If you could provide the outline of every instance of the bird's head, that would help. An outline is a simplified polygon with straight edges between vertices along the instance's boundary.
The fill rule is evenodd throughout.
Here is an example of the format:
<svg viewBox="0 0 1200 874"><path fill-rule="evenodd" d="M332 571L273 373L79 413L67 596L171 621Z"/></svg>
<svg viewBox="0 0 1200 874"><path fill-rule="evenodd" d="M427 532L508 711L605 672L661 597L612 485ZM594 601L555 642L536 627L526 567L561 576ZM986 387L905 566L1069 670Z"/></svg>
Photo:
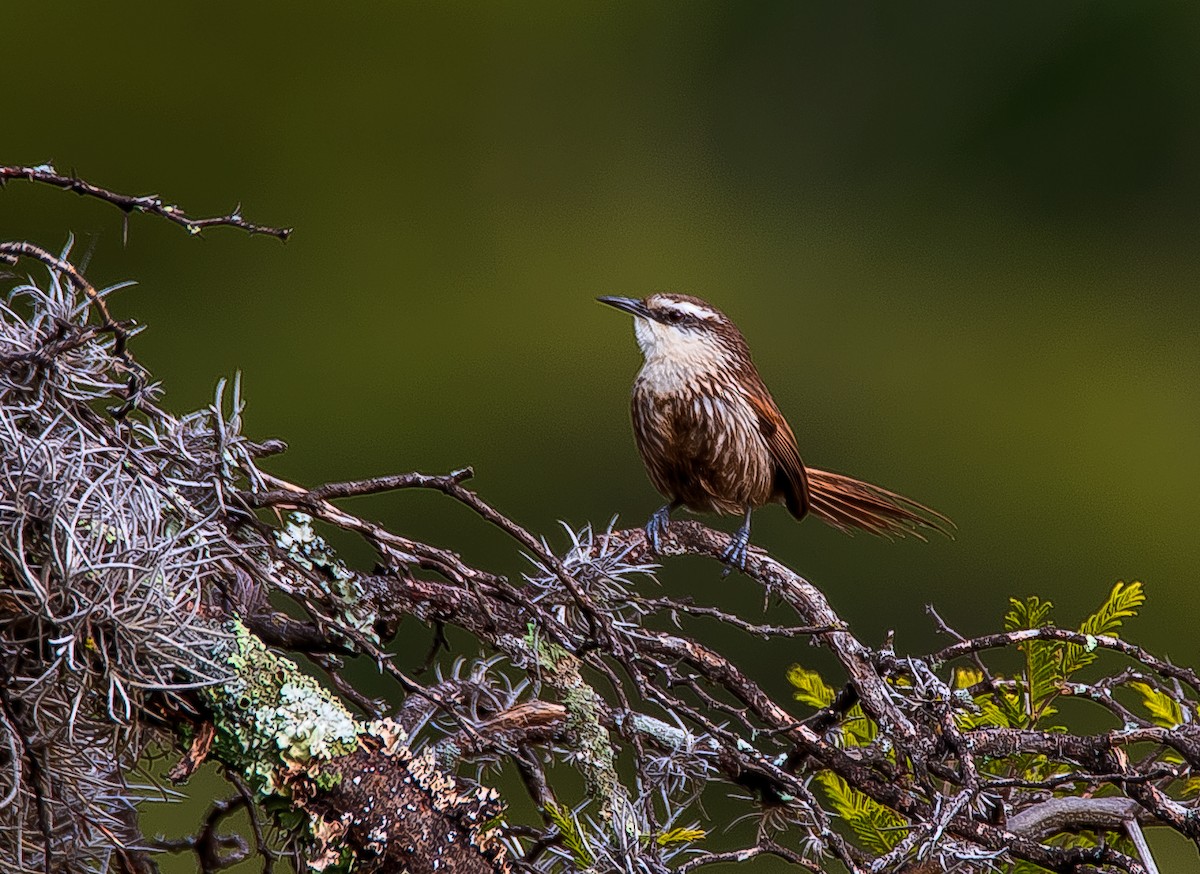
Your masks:
<svg viewBox="0 0 1200 874"><path fill-rule="evenodd" d="M669 293L657 293L642 299L613 296L598 297L598 301L633 315L636 339L647 361L664 360L700 367L726 366L733 358L746 356L746 344L739 330L721 311L701 299L688 295Z"/></svg>

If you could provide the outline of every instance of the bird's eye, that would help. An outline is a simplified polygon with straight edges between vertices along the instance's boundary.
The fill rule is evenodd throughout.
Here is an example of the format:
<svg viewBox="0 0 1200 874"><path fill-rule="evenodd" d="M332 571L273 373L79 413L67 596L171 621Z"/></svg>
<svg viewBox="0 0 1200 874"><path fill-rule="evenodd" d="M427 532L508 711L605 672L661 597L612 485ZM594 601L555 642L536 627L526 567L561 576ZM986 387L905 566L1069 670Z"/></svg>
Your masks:
<svg viewBox="0 0 1200 874"><path fill-rule="evenodd" d="M664 316L665 320L670 323L677 324L683 321L684 317L683 313L677 310L670 309L665 311Z"/></svg>

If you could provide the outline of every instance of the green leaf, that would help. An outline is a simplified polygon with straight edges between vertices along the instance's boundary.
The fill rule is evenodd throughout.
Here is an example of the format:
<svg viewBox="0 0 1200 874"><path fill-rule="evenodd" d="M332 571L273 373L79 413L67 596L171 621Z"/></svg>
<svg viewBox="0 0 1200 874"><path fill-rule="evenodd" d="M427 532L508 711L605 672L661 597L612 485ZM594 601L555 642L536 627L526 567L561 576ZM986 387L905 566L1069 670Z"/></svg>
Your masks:
<svg viewBox="0 0 1200 874"><path fill-rule="evenodd" d="M1003 704L998 704L993 695L989 693L973 699L979 709L979 713L965 712L956 713L956 723L961 730L968 730L985 727L1011 728L1024 723L1024 714L1019 696L1012 696ZM1016 725L1013 721L1013 715L1019 720Z"/></svg>
<svg viewBox="0 0 1200 874"><path fill-rule="evenodd" d="M1014 598L1010 598L1010 609L1005 618L1005 628L1009 631L1037 628L1049 624L1048 614L1053 607L1053 602L1048 600L1044 601L1038 596L1032 594L1024 602Z"/></svg>
<svg viewBox="0 0 1200 874"><path fill-rule="evenodd" d="M1021 643L1019 647L1026 655L1027 727L1031 727L1056 712L1052 704L1060 693L1061 686L1076 672L1096 660L1095 644L1088 646L1050 641L1030 640ZM1100 636L1115 636L1125 619L1135 616L1145 597L1141 582L1116 583L1103 604L1081 624L1079 631L1091 639ZM1049 614L1054 604L1035 595L1024 600L1010 599L1010 609L1005 618L1005 626L1008 631L1038 628L1050 624Z"/></svg>
<svg viewBox="0 0 1200 874"><path fill-rule="evenodd" d="M664 847L674 845L694 843L706 839L707 831L697 828L674 828L660 834L655 838L657 844Z"/></svg>
<svg viewBox="0 0 1200 874"><path fill-rule="evenodd" d="M1174 729L1183 723L1183 716L1180 704L1167 694L1142 682L1132 682L1128 685L1142 696L1143 704L1156 724L1165 728Z"/></svg>
<svg viewBox="0 0 1200 874"><path fill-rule="evenodd" d="M1018 646L1026 655L1026 702L1024 727L1030 727L1041 718L1054 712L1049 703L1058 693L1060 684L1065 680L1061 658L1062 644L1050 641L1028 640ZM1050 624L1049 615L1054 603L1031 594L1024 601L1010 599L1011 609L1005 617L1005 628L1010 631L1040 628Z"/></svg>
<svg viewBox="0 0 1200 874"><path fill-rule="evenodd" d="M836 696L835 690L823 681L819 674L800 665L794 665L788 670L787 678L794 688L794 698L813 707L824 708L832 704ZM848 746L863 746L872 742L877 734L877 725L865 715L860 705L856 704L848 711L840 729Z"/></svg>
<svg viewBox="0 0 1200 874"><path fill-rule="evenodd" d="M559 830L562 836L563 846L570 852L577 867L584 869L590 868L594 864L595 859L586 839L586 833L570 811L551 802L545 806L545 811L549 819Z"/></svg>
<svg viewBox="0 0 1200 874"><path fill-rule="evenodd" d="M847 746L857 747L866 746L873 742L877 735L877 727L874 721L867 717L859 704L855 704L847 713L844 721L839 727L843 738Z"/></svg>
<svg viewBox="0 0 1200 874"><path fill-rule="evenodd" d="M1006 689L1002 689L996 701L998 709L1003 715L1008 727L1023 727L1027 721L1027 715L1024 708L1024 702L1022 694Z"/></svg>
<svg viewBox="0 0 1200 874"><path fill-rule="evenodd" d="M1126 618L1134 617L1145 600L1142 583L1135 581L1128 584L1117 582L1102 606L1082 623L1079 630L1082 634L1093 636L1117 636L1116 632ZM1064 674L1068 677L1076 671L1094 661L1097 656L1095 650L1076 644L1066 644L1063 653Z"/></svg>
<svg viewBox="0 0 1200 874"><path fill-rule="evenodd" d="M977 668L973 667L960 666L956 668L953 675L952 688L956 690L969 688L974 685L983 681L984 677L983 672Z"/></svg>
<svg viewBox="0 0 1200 874"><path fill-rule="evenodd" d="M866 847L877 853L886 853L904 838L907 833L907 823L900 815L851 787L840 776L828 771L819 773L818 778L833 808L847 823Z"/></svg>
<svg viewBox="0 0 1200 874"><path fill-rule="evenodd" d="M797 664L788 669L787 678L796 690L793 694L795 699L814 707L821 708L828 707L833 701L835 697L835 690L824 682L818 673Z"/></svg>

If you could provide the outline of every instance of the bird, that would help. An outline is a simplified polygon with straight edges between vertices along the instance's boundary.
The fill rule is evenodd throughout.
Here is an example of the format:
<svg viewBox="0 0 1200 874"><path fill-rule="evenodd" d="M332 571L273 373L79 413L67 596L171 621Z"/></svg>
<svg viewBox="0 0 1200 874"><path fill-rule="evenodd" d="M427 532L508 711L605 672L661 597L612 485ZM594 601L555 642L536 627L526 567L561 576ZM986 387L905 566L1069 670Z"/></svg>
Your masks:
<svg viewBox="0 0 1200 874"><path fill-rule="evenodd" d="M894 491L841 474L807 467L801 458L794 433L760 375L743 334L721 310L693 295L659 292L643 298L604 295L596 300L633 316L635 336L645 360L631 391L631 413L635 442L652 484L667 500L644 525L647 539L655 553L661 553L661 540L673 512L681 507L694 512L742 516L742 523L721 555L726 576L734 567L745 571L753 510L768 504L781 502L798 521L810 514L844 532L861 530L884 537L923 536L931 530L952 536L953 523L948 517Z"/></svg>

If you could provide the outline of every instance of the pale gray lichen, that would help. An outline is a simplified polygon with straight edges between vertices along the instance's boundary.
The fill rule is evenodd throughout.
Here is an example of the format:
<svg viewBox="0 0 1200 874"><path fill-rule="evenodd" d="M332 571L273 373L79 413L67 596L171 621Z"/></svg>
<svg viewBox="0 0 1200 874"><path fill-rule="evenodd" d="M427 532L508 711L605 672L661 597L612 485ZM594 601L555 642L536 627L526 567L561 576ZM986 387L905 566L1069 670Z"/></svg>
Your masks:
<svg viewBox="0 0 1200 874"><path fill-rule="evenodd" d="M368 605L356 574L339 559L330 545L314 530L311 515L301 512L291 512L284 527L274 532L276 543L297 566L314 572L324 591L330 596L337 611L333 618L338 623L362 635L373 642L380 643L374 628L379 617Z"/></svg>

